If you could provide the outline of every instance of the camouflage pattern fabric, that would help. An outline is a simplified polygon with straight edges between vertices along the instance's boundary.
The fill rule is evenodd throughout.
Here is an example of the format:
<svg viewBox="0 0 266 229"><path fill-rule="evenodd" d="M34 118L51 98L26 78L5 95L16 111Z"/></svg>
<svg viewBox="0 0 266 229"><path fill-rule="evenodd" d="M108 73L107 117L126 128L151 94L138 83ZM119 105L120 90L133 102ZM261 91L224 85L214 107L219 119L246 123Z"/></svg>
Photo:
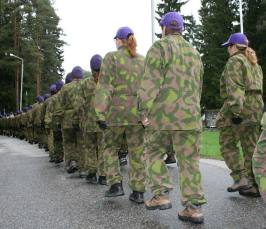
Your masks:
<svg viewBox="0 0 266 229"><path fill-rule="evenodd" d="M108 53L104 58L101 67L99 79L95 94L95 109L97 117L97 120L105 120L108 126L138 125L137 114L137 91L139 90L141 77L143 72L144 57L138 54L135 58L131 58L126 46L121 46L118 51Z"/></svg>
<svg viewBox="0 0 266 229"><path fill-rule="evenodd" d="M199 150L201 147L201 133L196 131L169 131L147 130L145 133L145 143L146 169L149 179L149 185L154 195L158 195L167 190L173 190L173 181L170 175L167 167L164 161L164 156L167 148L173 140L175 153L178 161L179 169L180 188L182 195L181 201L184 206L191 204L202 204L206 203L203 192L201 174L199 168L199 158L200 160Z"/></svg>
<svg viewBox="0 0 266 229"><path fill-rule="evenodd" d="M102 130L97 123L97 119L96 114L94 108L95 94L96 86L93 77L85 79L74 89L75 99L74 112L72 118L72 122L76 124L79 124L81 129L83 133L92 132L102 132Z"/></svg>
<svg viewBox="0 0 266 229"><path fill-rule="evenodd" d="M220 150L225 161L228 167L231 171L230 175L231 175L234 181L238 181L244 176L248 176L253 186L257 187L252 169L252 158L260 133L260 125L246 126L233 125L229 127L219 127L220 134L219 138ZM242 148L243 153L243 157L241 156L239 147L237 145L240 140Z"/></svg>
<svg viewBox="0 0 266 229"><path fill-rule="evenodd" d="M73 129L72 120L73 113L74 111L76 95L75 94L75 88L79 85L81 84L81 80L76 78L75 78L69 83L64 85L63 87L58 95L58 99L57 104L55 108L55 123L58 124L62 124L62 128L64 129L68 129L69 128Z"/></svg>
<svg viewBox="0 0 266 229"><path fill-rule="evenodd" d="M88 173L94 173L98 172L98 176L105 176L104 169L104 165L102 151L102 130L98 125L96 121L96 116L94 108L94 104L96 84L95 83L93 77L82 80L81 84L76 87L74 92L75 94L75 105L74 112L72 118L74 123L79 125L84 135L84 139L86 147L85 148L85 171Z"/></svg>
<svg viewBox="0 0 266 229"><path fill-rule="evenodd" d="M139 54L132 58L125 44L116 51L106 54L103 60L97 85L95 95L95 109L97 120L105 121L108 127L103 134L103 149L104 165L106 174L107 184L112 185L122 180L122 176L120 172L118 153L122 145L123 137L125 132L128 146L129 164L129 187L133 190L142 192L146 192L146 176L143 161L143 142L144 130L137 118L137 93L139 89L141 78L143 73L144 57Z"/></svg>
<svg viewBox="0 0 266 229"><path fill-rule="evenodd" d="M260 136L256 147L253 156L253 161L252 159L253 166L253 170L255 177L255 179L259 188L260 193L264 201L266 202L266 113L264 113L261 123L262 127L262 132Z"/></svg>
<svg viewBox="0 0 266 229"><path fill-rule="evenodd" d="M145 71L143 76L139 93L139 110L140 120L144 120L147 116L151 123L146 129L167 130L196 130L201 131L202 126L201 117L200 101L202 88L203 67L199 53L186 41L181 36L176 33L176 34L169 35L154 43L148 52L145 61Z"/></svg>
<svg viewBox="0 0 266 229"><path fill-rule="evenodd" d="M138 124L134 126L124 126L110 127L105 130L103 134L104 138L103 144L104 156L103 154L107 183L108 185L112 185L123 180L120 170L120 166L118 156L118 152L122 144L124 131L126 135L127 142L129 154L128 152L129 162L129 186L132 190L142 192L146 192L146 176L144 164L144 157L143 153L144 143L144 128Z"/></svg>
<svg viewBox="0 0 266 229"><path fill-rule="evenodd" d="M78 161L78 152L76 151L77 143L77 133L75 129L67 128L69 129L63 129L62 134L63 140L63 144L65 156L65 160L66 166L69 166L70 162L73 161Z"/></svg>
<svg viewBox="0 0 266 229"><path fill-rule="evenodd" d="M85 171L86 164L86 160L85 156L87 152L87 148L85 148L85 142L84 135L82 131L80 131L76 133L77 139L76 147L77 157L78 171Z"/></svg>
<svg viewBox="0 0 266 229"><path fill-rule="evenodd" d="M62 134L63 140L63 145L64 149L66 166L73 160L77 162L80 169L84 169L85 165L84 166L85 161L84 157L85 151L85 146L84 137L81 132L77 134L76 131L73 126L73 118L74 108L76 103L76 99L75 88L81 84L81 79L74 78L71 82L67 84L61 89L59 94L56 108L55 119L56 124L62 124L62 128L63 130ZM84 164L78 164L82 162ZM80 161L77 159L80 158ZM79 136L77 139L78 134Z"/></svg>
<svg viewBox="0 0 266 229"><path fill-rule="evenodd" d="M182 204L185 205L190 203L201 204L206 203L202 189L201 175L199 169L199 154L202 125L200 103L203 79L203 66L200 55L179 33L173 33L155 42L148 51L145 61L145 68L139 92L139 120L143 121L147 118L151 123L145 127L146 134L145 143L146 170L150 180L150 186L154 195L160 194L161 191L172 189L172 180L163 159L168 148L173 144L176 156L178 160L180 175L180 186L182 193Z"/></svg>
<svg viewBox="0 0 266 229"><path fill-rule="evenodd" d="M102 132L87 132L85 133L85 137L86 149L87 151L85 155L86 167L86 172L89 173L98 173L99 176L105 176L104 162L103 155L103 136Z"/></svg>
<svg viewBox="0 0 266 229"><path fill-rule="evenodd" d="M51 98L47 104L47 108L46 110L44 122L45 122L45 128L49 128L52 133L53 137L54 153L55 160L56 159L62 159L64 155L63 144L62 132L58 131L56 128L55 116L56 108L58 101L58 97L60 93L59 91L58 93L50 97Z"/></svg>
<svg viewBox="0 0 266 229"><path fill-rule="evenodd" d="M219 141L220 145L220 150L228 167L232 170L231 175L235 182L242 177L247 175L251 180L253 185L257 187L252 169L252 157L258 140L260 135L260 121L262 117L264 104L262 98L262 83L263 77L261 68L258 64L252 65L244 55L237 51L229 59L221 76L220 85L220 93L224 103L216 119L216 125L220 131L220 137ZM231 118L235 118L239 116L243 118L243 122L238 125L232 122ZM237 145L240 140L244 158L242 159L240 155L240 151Z"/></svg>

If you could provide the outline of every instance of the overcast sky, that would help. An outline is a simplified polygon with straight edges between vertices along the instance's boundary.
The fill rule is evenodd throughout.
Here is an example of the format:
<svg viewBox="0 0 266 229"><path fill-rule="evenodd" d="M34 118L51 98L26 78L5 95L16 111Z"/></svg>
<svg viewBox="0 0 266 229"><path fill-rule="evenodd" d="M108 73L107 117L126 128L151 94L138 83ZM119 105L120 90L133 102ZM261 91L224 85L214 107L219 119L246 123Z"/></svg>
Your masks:
<svg viewBox="0 0 266 229"><path fill-rule="evenodd" d="M66 36L61 38L69 44L64 47L64 59L63 66L65 70L65 75L70 72L76 66L80 66L85 70L90 70L90 60L93 55L100 54L102 57L110 51L115 51L116 47L113 39L119 27L128 26L133 30L138 43L137 51L141 54L145 56L152 43L151 24L151 0L78 0L72 1L60 0L56 0L54 7L61 20L59 26L63 29ZM198 19L198 11L200 7L200 0L189 0L189 2L181 8L181 13L187 15L193 14ZM155 32L161 32L156 20L155 25ZM161 0L154 0L155 4L154 9L157 10L157 3L161 2Z"/></svg>

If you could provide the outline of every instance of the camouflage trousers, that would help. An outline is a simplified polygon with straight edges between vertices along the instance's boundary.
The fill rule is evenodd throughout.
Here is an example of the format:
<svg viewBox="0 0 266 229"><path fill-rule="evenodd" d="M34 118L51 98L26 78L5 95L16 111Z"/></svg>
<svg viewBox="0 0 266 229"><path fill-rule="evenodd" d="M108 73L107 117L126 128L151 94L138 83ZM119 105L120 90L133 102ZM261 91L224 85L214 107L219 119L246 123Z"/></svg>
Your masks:
<svg viewBox="0 0 266 229"><path fill-rule="evenodd" d="M54 147L53 136L53 132L50 128L50 132L48 133L47 134L47 140L49 152L49 157L51 158L55 158L54 151Z"/></svg>
<svg viewBox="0 0 266 229"><path fill-rule="evenodd" d="M157 195L167 190L173 190L173 181L166 165L164 162L164 158L166 150L170 146L172 141L176 157L178 161L179 175L180 177L181 203L185 206L189 204L202 204L206 203L202 187L202 179L199 167L200 156L199 151L201 147L201 132L193 131L186 131L168 130L164 131L154 130L145 130L145 148L144 155L145 153L146 170L149 180L149 185L154 195Z"/></svg>
<svg viewBox="0 0 266 229"><path fill-rule="evenodd" d="M86 132L85 134L84 132L86 147L86 151L85 155L86 167L85 171L88 173L95 173L97 172L99 176L105 176L104 164L103 155L103 133L101 132Z"/></svg>
<svg viewBox="0 0 266 229"><path fill-rule="evenodd" d="M43 127L39 126L37 127L36 128L37 136L37 140L40 145L44 145L45 143L45 137L44 133L45 129Z"/></svg>
<svg viewBox="0 0 266 229"><path fill-rule="evenodd" d="M25 139L29 140L28 133L28 128L26 127L22 128L24 129L23 133L24 132Z"/></svg>
<svg viewBox="0 0 266 229"><path fill-rule="evenodd" d="M122 144L120 149L119 150L118 154L119 158L124 157L126 157L128 154L128 149L126 137L124 132Z"/></svg>
<svg viewBox="0 0 266 229"><path fill-rule="evenodd" d="M234 181L238 181L244 176L248 176L253 186L257 187L255 180L253 171L252 166L252 157L258 140L260 135L260 125L248 126L233 125L226 127L219 127L220 132L219 141L220 146L220 150L225 161L228 167L232 171L230 174ZM243 157L241 156L239 147L237 145L240 140L243 153Z"/></svg>
<svg viewBox="0 0 266 229"><path fill-rule="evenodd" d="M253 161L252 159L253 165L253 171L255 176L255 180L259 188L259 190L264 201L266 202L266 130L262 130L262 132L260 136L256 147L253 156Z"/></svg>
<svg viewBox="0 0 266 229"><path fill-rule="evenodd" d="M78 165L79 171L84 171L85 167L85 144L84 137L82 131L77 132L74 128L71 128L67 129L63 129L62 135L63 137L63 144L65 156L65 162L68 169L68 167L71 161L76 161Z"/></svg>
<svg viewBox="0 0 266 229"><path fill-rule="evenodd" d="M119 161L118 152L122 144L124 131L126 134L127 143L128 147L129 167L129 186L132 190L142 192L146 192L146 177L144 164L143 160L144 136L144 128L140 125L133 126L124 126L108 127L103 133L103 149L104 165L106 174L107 184L112 185L123 180L120 170L120 166Z"/></svg>
<svg viewBox="0 0 266 229"><path fill-rule="evenodd" d="M34 136L34 131L33 127L28 127L28 135L29 139L27 139L31 142L33 142Z"/></svg>
<svg viewBox="0 0 266 229"><path fill-rule="evenodd" d="M63 144L62 133L58 131L53 131L53 137L54 151L54 155L55 159L62 159L64 156Z"/></svg>

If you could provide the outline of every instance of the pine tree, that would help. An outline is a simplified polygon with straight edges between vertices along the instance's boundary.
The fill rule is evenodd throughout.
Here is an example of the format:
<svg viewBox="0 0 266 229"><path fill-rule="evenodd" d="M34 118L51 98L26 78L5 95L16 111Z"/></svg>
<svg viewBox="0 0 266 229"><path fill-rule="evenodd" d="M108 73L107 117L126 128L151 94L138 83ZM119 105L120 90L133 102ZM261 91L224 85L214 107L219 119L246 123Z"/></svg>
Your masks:
<svg viewBox="0 0 266 229"><path fill-rule="evenodd" d="M202 59L204 66L204 78L202 98L201 102L203 107L207 109L213 109L220 108L222 104L220 97L220 76L229 57L226 47L221 47L222 43L226 42L231 34L239 30L239 25L234 25L234 22L237 22L238 18L238 7L235 1L231 0L201 0L201 8L199 12L201 24L197 34L197 39L201 41L201 44L199 46L199 51L202 55Z"/></svg>
<svg viewBox="0 0 266 229"><path fill-rule="evenodd" d="M20 78L20 74L21 61L9 56L12 53L24 59L24 73L23 96L23 106L28 106L36 101L36 76L39 75L41 76L39 92L42 95L49 92L49 87L62 77L63 71L62 67L63 55L63 47L65 43L61 38L63 34L62 29L58 27L59 19L52 6L50 0L1 0L0 3L0 55L0 79L1 83L0 90L0 112L4 109L8 112L17 110L16 105L14 85L16 81L15 76Z"/></svg>
<svg viewBox="0 0 266 229"><path fill-rule="evenodd" d="M265 40L266 34L266 0L244 0L243 3L243 21L244 33L247 37L249 41L249 46L256 51L257 57L258 57L258 61L262 68L264 75L266 74L266 44ZM264 77L264 82L263 84L264 88L263 93L264 91L264 102L266 99L266 77Z"/></svg>

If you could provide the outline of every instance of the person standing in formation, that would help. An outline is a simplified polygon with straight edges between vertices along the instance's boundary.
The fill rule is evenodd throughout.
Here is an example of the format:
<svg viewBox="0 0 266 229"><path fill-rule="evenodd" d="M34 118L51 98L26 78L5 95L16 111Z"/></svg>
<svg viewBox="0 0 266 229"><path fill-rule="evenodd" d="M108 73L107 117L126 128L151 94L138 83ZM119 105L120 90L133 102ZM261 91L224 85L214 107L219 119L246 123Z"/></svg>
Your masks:
<svg viewBox="0 0 266 229"><path fill-rule="evenodd" d="M178 212L178 217L182 220L191 221L195 223L202 223L204 220L201 205L206 203L202 187L202 179L199 167L202 128L200 102L202 89L203 75L203 66L200 55L191 44L184 39L182 35L183 25L183 18L176 12L169 12L164 16L160 22L162 29L162 39L154 43L149 50L146 57L144 72L139 93L139 117L145 127L145 145L146 169L149 179L149 185L154 196L150 201L146 201L145 205L147 210L153 210L158 209L162 210L171 208L172 206L169 196L169 191L173 189L173 182L164 160L165 153L172 143L178 161L180 180L180 187L182 196L181 200L186 209Z"/></svg>
<svg viewBox="0 0 266 229"><path fill-rule="evenodd" d="M261 68L258 64L256 54L248 45L247 37L241 33L236 33L231 35L226 43L221 45L227 48L230 57L221 76L220 85L220 93L224 103L216 119L216 126L219 128L220 134L219 138L220 150L227 165L231 170L231 175L234 181L233 185L227 188L227 192L238 192L242 195L256 197L260 196L258 188L254 176L252 165L252 157L258 140L260 135L260 121L262 117L264 104L262 98L262 91L263 77ZM241 156L239 147L237 145L240 141L244 158Z"/></svg>

